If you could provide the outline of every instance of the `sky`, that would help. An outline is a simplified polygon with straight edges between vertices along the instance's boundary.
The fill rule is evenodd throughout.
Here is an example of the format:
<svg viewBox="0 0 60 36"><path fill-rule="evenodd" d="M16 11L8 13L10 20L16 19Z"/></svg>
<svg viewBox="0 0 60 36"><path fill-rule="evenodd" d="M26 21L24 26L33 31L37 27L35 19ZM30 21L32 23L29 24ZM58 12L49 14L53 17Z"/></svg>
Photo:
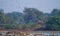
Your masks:
<svg viewBox="0 0 60 36"><path fill-rule="evenodd" d="M39 10L44 12L45 13L50 13L53 9L58 8L56 9L60 9L60 0L0 0L0 9L4 9L5 14L6 13L14 11L23 12L23 11L25 7L30 8L35 8Z"/></svg>

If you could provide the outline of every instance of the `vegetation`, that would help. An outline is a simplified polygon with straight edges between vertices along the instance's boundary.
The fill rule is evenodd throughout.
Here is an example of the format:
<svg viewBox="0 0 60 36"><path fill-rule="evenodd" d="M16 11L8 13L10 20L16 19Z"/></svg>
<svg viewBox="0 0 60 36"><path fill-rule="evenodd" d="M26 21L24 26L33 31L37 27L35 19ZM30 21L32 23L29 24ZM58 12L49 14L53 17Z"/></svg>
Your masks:
<svg viewBox="0 0 60 36"><path fill-rule="evenodd" d="M3 29L14 29L27 30L32 30L33 29L34 30L39 29L40 31L42 27L42 30L60 30L60 10L58 9L52 9L54 10L50 13L42 13L44 12L37 10L39 9L33 8L25 8L23 11L23 13L19 12L15 12L17 11L10 13L4 13L4 10L2 9L0 9L0 30L2 28ZM3 28L3 27L4 27L5 28Z"/></svg>

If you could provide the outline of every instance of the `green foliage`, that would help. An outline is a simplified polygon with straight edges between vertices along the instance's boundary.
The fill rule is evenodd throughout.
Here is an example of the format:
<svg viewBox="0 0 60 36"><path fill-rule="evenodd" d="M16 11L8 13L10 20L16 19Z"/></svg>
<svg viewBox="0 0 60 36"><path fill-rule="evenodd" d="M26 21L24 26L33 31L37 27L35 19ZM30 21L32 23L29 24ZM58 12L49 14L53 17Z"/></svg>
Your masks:
<svg viewBox="0 0 60 36"><path fill-rule="evenodd" d="M22 24L23 20L23 16L22 13L17 12L13 12L11 13L7 13L6 16L8 18L7 22L9 23L6 24Z"/></svg>
<svg viewBox="0 0 60 36"><path fill-rule="evenodd" d="M60 30L60 14L59 10L57 10L55 9L52 13L51 15L53 16L49 17L48 21L46 22L47 26L49 23L50 27L53 27L50 29L55 30Z"/></svg>
<svg viewBox="0 0 60 36"><path fill-rule="evenodd" d="M22 28L24 31L27 27L28 26L24 24L22 27Z"/></svg>
<svg viewBox="0 0 60 36"><path fill-rule="evenodd" d="M34 30L34 27L41 28L43 27L39 27L42 25L38 24L37 25L38 20L42 20L44 24L45 25L46 25L44 28L44 30L60 30L60 10L56 9L53 10L52 13L48 14L49 13L46 14L42 12L35 8L25 8L23 11L23 13L17 12L8 13L4 13L4 10L2 8L0 11L0 24L4 24L2 25L7 24L9 25L5 25L4 28L7 29L20 29L25 30L33 28ZM14 25L13 26L13 24L14 24ZM38 27L38 25L39 25L39 26Z"/></svg>
<svg viewBox="0 0 60 36"><path fill-rule="evenodd" d="M31 22L36 23L36 22L38 19L42 19L43 15L43 12L42 12L35 8L25 8L24 11L25 14L24 19L26 22L27 23Z"/></svg>
<svg viewBox="0 0 60 36"><path fill-rule="evenodd" d="M6 28L4 29L13 29L14 28L13 25L8 24L8 25L3 26Z"/></svg>
<svg viewBox="0 0 60 36"><path fill-rule="evenodd" d="M4 24L6 20L5 13L4 15L4 10L2 9L0 9L0 24Z"/></svg>
<svg viewBox="0 0 60 36"><path fill-rule="evenodd" d="M38 25L36 24L31 24L31 27L36 27Z"/></svg>

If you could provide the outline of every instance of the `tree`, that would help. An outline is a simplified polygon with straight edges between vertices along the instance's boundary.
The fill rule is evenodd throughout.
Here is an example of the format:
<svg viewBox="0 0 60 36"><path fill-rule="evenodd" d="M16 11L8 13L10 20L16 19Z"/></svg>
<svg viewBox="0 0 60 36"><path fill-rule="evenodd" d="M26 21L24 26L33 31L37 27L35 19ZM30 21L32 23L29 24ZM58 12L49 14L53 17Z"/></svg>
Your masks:
<svg viewBox="0 0 60 36"><path fill-rule="evenodd" d="M23 24L23 14L19 12L13 12L11 13L7 13L6 16L8 19L7 20L8 24Z"/></svg>
<svg viewBox="0 0 60 36"><path fill-rule="evenodd" d="M60 30L60 10L56 9L54 9L51 14L52 16L49 17L47 23L46 21L46 25L49 25L51 28L51 30Z"/></svg>
<svg viewBox="0 0 60 36"><path fill-rule="evenodd" d="M8 24L9 25L5 25L4 28L7 29L14 29L15 28L14 25Z"/></svg>
<svg viewBox="0 0 60 36"><path fill-rule="evenodd" d="M6 20L5 17L4 10L2 9L0 9L0 24L4 24Z"/></svg>
<svg viewBox="0 0 60 36"><path fill-rule="evenodd" d="M40 20L43 15L43 13L37 9L35 8L25 8L23 12L24 12L25 16L24 17L24 21L25 19L26 23L33 22L35 23L39 18Z"/></svg>
<svg viewBox="0 0 60 36"><path fill-rule="evenodd" d="M26 30L27 27L28 26L24 24L22 27L22 30Z"/></svg>

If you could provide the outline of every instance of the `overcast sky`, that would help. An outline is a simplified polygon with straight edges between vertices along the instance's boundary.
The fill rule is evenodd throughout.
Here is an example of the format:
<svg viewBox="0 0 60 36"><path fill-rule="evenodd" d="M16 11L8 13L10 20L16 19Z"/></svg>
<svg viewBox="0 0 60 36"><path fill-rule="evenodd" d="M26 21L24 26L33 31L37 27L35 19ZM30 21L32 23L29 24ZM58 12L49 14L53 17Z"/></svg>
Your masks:
<svg viewBox="0 0 60 36"><path fill-rule="evenodd" d="M8 12L17 11L22 12L25 6L26 7L33 8L37 8L39 10L44 12L45 13L50 13L54 8L58 8L59 10L60 6L60 0L0 0L0 10L2 7L2 10L3 8L6 13Z"/></svg>

